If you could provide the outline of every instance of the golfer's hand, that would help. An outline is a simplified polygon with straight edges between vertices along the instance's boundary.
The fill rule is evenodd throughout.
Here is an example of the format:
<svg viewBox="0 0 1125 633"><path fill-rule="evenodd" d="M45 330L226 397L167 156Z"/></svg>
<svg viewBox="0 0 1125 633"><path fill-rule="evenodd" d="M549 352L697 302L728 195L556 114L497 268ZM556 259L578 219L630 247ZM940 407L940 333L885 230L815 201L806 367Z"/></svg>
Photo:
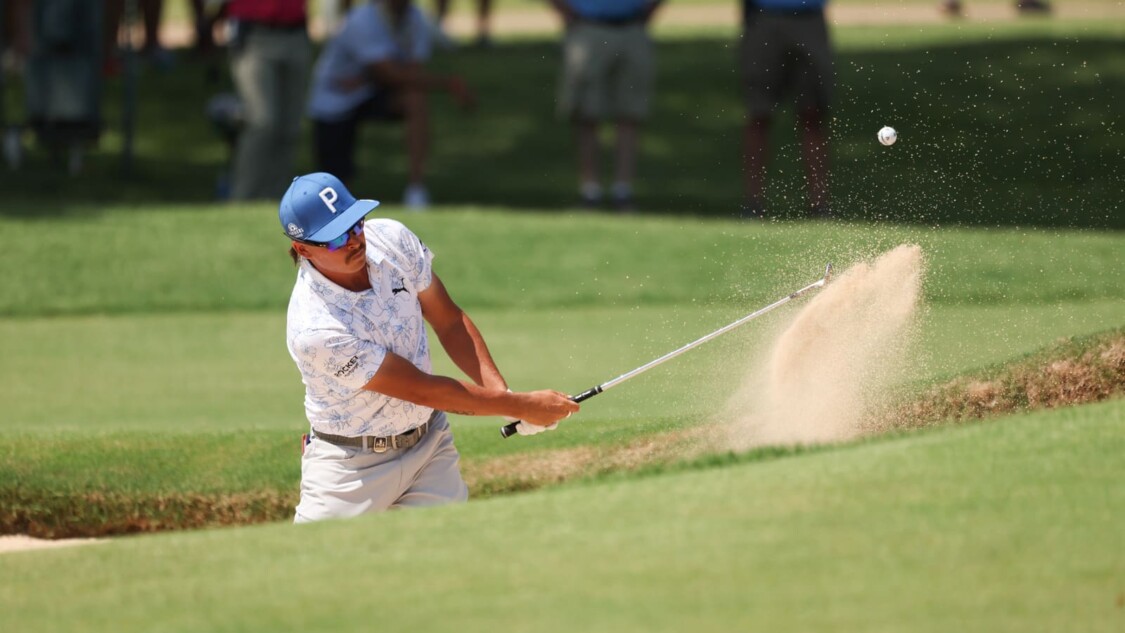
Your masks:
<svg viewBox="0 0 1125 633"><path fill-rule="evenodd" d="M528 423L523 421L519 421L515 428L517 433L524 436L534 435L546 431L555 430L558 426L557 422L548 426L540 426ZM516 420L508 419L510 421L514 421Z"/></svg>
<svg viewBox="0 0 1125 633"><path fill-rule="evenodd" d="M516 394L520 407L518 419L522 422L517 427L517 431L524 436L551 429L558 422L568 417L581 408L566 394L552 390L542 390ZM540 428L528 430L518 428L531 425Z"/></svg>

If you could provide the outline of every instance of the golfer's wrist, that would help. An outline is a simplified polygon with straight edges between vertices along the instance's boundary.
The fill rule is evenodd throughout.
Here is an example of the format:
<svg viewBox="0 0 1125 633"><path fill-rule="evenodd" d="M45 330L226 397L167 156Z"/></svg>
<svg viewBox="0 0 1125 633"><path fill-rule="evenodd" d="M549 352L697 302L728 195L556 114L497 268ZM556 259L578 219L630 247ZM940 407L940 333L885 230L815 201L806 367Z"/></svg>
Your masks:
<svg viewBox="0 0 1125 633"><path fill-rule="evenodd" d="M519 415L514 415L510 412L502 414L502 417L507 421L511 422L520 421ZM505 387L505 397L508 401L515 402L516 400L514 393L510 388Z"/></svg>

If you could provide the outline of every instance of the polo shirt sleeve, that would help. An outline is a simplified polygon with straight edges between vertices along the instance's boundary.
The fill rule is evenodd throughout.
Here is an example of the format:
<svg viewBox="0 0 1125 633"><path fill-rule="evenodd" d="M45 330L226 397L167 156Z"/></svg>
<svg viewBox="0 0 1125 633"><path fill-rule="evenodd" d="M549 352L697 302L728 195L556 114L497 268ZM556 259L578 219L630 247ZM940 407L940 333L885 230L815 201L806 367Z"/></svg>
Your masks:
<svg viewBox="0 0 1125 633"><path fill-rule="evenodd" d="M388 351L379 344L343 332L328 330L310 330L297 336L292 347L293 354L306 380L312 375L325 388L339 396L347 397L361 390L372 379L386 357Z"/></svg>
<svg viewBox="0 0 1125 633"><path fill-rule="evenodd" d="M412 256L417 274L414 279L414 284L417 292L421 292L427 289L431 285L433 277L432 266L433 254L425 244L415 235L411 232L407 231L412 238L413 251Z"/></svg>
<svg viewBox="0 0 1125 633"><path fill-rule="evenodd" d="M374 240L390 263L403 274L405 282L409 284L415 292L421 292L427 289L432 282L432 264L433 254L420 238L404 225L397 221L383 218L373 222L367 222L366 227L369 231L369 240Z"/></svg>

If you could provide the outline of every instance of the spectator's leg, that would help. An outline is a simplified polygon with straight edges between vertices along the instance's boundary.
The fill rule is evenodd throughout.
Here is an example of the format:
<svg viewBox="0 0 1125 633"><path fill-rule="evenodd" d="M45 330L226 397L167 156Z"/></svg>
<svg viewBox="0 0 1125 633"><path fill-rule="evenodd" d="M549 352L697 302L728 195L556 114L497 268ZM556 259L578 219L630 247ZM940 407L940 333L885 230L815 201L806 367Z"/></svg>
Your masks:
<svg viewBox="0 0 1125 633"><path fill-rule="evenodd" d="M584 203L591 206L600 203L601 191L599 173L599 162L600 146L598 138L598 122L590 120L576 120L575 125L576 142L578 149L578 164L580 192Z"/></svg>
<svg viewBox="0 0 1125 633"><path fill-rule="evenodd" d="M962 4L960 0L942 0L940 7L941 12L950 17L955 18L963 17L964 13Z"/></svg>
<svg viewBox="0 0 1125 633"><path fill-rule="evenodd" d="M163 0L141 0L139 4L145 38L141 53L151 55L157 55L162 49L159 32L163 9Z"/></svg>
<svg viewBox="0 0 1125 633"><path fill-rule="evenodd" d="M239 137L235 158L232 198L236 200L258 199L268 197L272 190L268 183L269 164L279 159L275 154L275 140L273 136L278 125L275 103L278 91L276 74L269 71L270 63L263 45L262 37L252 33L232 58L232 73L234 82L245 109L245 126Z"/></svg>
<svg viewBox="0 0 1125 633"><path fill-rule="evenodd" d="M250 33L232 56L232 75L245 108L246 123L236 150L232 198L242 200L280 197L295 174L295 159L307 92L311 50L307 36L302 32L283 33L264 31Z"/></svg>
<svg viewBox="0 0 1125 633"><path fill-rule="evenodd" d="M408 179L410 185L424 185L430 140L430 119L427 93L423 90L405 90L401 94L404 115L406 148L408 157Z"/></svg>
<svg viewBox="0 0 1125 633"><path fill-rule="evenodd" d="M797 117L800 130L802 158L805 166L809 206L814 216L825 217L830 216L828 138L825 111L820 109L807 109L798 113Z"/></svg>
<svg viewBox="0 0 1125 633"><path fill-rule="evenodd" d="M121 60L119 56L119 32L124 10L124 0L105 0L103 22L102 70L104 76L110 77L119 75L121 71Z"/></svg>
<svg viewBox="0 0 1125 633"><path fill-rule="evenodd" d="M313 121L314 170L333 174L350 187L355 173L354 155L355 151L355 141L358 134L358 116L354 114L341 122L333 122Z"/></svg>
<svg viewBox="0 0 1125 633"><path fill-rule="evenodd" d="M437 23L441 26L449 12L449 0L435 0L435 15Z"/></svg>
<svg viewBox="0 0 1125 633"><path fill-rule="evenodd" d="M15 0L3 4L4 15L2 20L4 29L3 38L4 43L11 46L12 51L21 62L27 59L31 50L31 8L32 0Z"/></svg>
<svg viewBox="0 0 1125 633"><path fill-rule="evenodd" d="M189 0L194 18L196 40L193 47L199 52L205 54L210 53L214 48L215 44L213 31L214 27L215 19L207 14L204 4L204 0Z"/></svg>
<svg viewBox="0 0 1125 633"><path fill-rule="evenodd" d="M278 57L281 61L277 66L279 91L275 95L279 111L277 137L279 144L277 151L277 159L270 163L276 168L270 175L270 183L279 183L276 188L278 198L284 193L292 179L296 176L296 159L300 143L302 124L305 118L313 53L306 33L285 34Z"/></svg>
<svg viewBox="0 0 1125 633"><path fill-rule="evenodd" d="M760 215L764 207L765 193L765 176L769 155L768 139L771 122L771 118L767 116L749 116L747 120L744 133L743 154L745 182L745 203L748 208L747 212L753 215Z"/></svg>
<svg viewBox="0 0 1125 633"><path fill-rule="evenodd" d="M1021 13L1040 13L1045 14L1050 12L1051 8L1049 4L1044 0L1018 0L1015 4L1017 10Z"/></svg>
<svg viewBox="0 0 1125 633"><path fill-rule="evenodd" d="M478 46L487 46L491 44L491 39L490 18L492 10L492 0L478 0L477 9L478 7L477 20L477 42Z"/></svg>
<svg viewBox="0 0 1125 633"><path fill-rule="evenodd" d="M829 187L830 158L829 153L829 129L828 116L834 85L833 56L825 19L823 14L796 19L792 25L797 43L798 69L794 77L794 86L797 106L796 115L802 158L805 170L809 210L814 217L828 217L832 215Z"/></svg>
<svg viewBox="0 0 1125 633"><path fill-rule="evenodd" d="M615 205L622 210L626 210L632 206L633 198L632 184L635 176L636 160L639 142L639 122L627 119L620 119L617 124L616 130L617 134L615 152L615 177L613 187L613 196Z"/></svg>
<svg viewBox="0 0 1125 633"><path fill-rule="evenodd" d="M783 22L771 15L753 13L739 41L738 51L746 108L746 114L742 145L744 186L743 199L739 215L743 219L761 218L767 216L765 189L770 153L769 136L773 121L773 114L781 101L787 79L786 64L787 37Z"/></svg>
<svg viewBox="0 0 1125 633"><path fill-rule="evenodd" d="M650 101L656 73L656 55L652 41L643 25L635 25L616 32L609 42L613 46L612 54L616 61L613 68L610 92L614 117L617 121L617 134L614 159L613 203L619 210L625 211L633 209L633 184L635 180L638 155L640 130L650 111Z"/></svg>

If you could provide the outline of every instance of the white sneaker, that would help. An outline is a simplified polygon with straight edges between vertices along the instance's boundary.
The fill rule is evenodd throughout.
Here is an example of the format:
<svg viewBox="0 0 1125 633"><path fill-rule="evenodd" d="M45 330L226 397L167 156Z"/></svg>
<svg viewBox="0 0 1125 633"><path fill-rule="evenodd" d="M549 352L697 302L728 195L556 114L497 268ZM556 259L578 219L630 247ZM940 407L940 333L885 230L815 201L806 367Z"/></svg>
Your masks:
<svg viewBox="0 0 1125 633"><path fill-rule="evenodd" d="M418 184L409 184L404 193L403 204L407 209L414 211L423 211L429 206L430 202L429 194L425 186Z"/></svg>

